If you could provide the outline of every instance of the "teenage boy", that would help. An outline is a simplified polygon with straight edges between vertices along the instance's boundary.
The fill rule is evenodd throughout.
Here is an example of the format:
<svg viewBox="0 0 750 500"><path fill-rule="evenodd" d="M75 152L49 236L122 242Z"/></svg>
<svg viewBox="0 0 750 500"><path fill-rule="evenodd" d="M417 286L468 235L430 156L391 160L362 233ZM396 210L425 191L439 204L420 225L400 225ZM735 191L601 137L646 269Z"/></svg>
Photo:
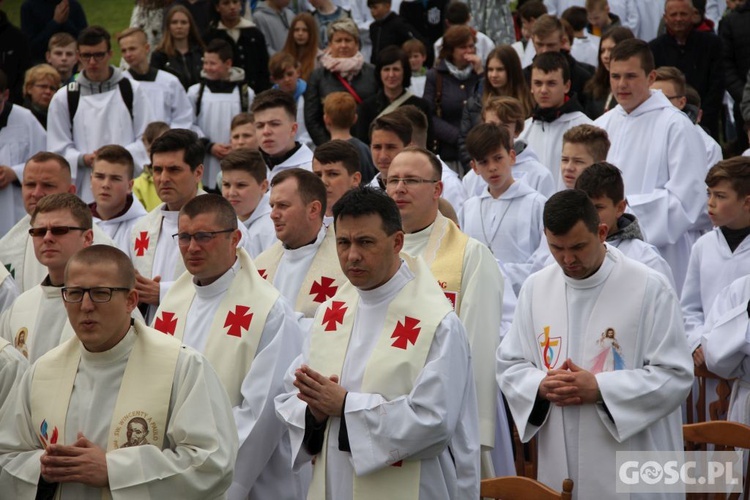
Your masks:
<svg viewBox="0 0 750 500"><path fill-rule="evenodd" d="M282 51L295 13L288 7L290 0L267 0L259 2L256 9L253 13L253 20L266 39L268 55L271 56L277 52Z"/></svg>
<svg viewBox="0 0 750 500"><path fill-rule="evenodd" d="M620 170L611 164L601 161L593 164L586 168L577 179L574 188L585 191L599 213L600 221L609 228L605 242L617 248L626 256L642 263L663 274L674 287L674 280L670 267L653 245L644 242L638 221L634 215L626 213L627 201L624 197L624 186Z"/></svg>
<svg viewBox="0 0 750 500"><path fill-rule="evenodd" d="M222 194L231 204L240 220L246 226L249 239L249 247L248 252L254 259L277 241L273 223L270 217L271 208L269 202L267 172L267 168L260 153L256 150L241 148L231 152L221 161L222 175Z"/></svg>
<svg viewBox="0 0 750 500"><path fill-rule="evenodd" d="M530 66L536 53L534 45L532 42L532 35L533 27L537 19L548 13L547 6L540 0L529 0L519 7L517 11L521 26L521 39L511 45L516 51L519 56L523 68Z"/></svg>
<svg viewBox="0 0 750 500"><path fill-rule="evenodd" d="M333 140L319 146L314 153L312 165L313 172L322 180L326 188L326 211L324 219L324 224L329 227L333 221L333 214L332 207L346 192L360 185L361 181L361 174L359 170L359 157L356 148L348 142L340 140Z"/></svg>
<svg viewBox="0 0 750 500"><path fill-rule="evenodd" d="M403 116L388 114L375 119L370 128L370 149L373 162L378 170L378 174L370 181L370 186L385 190L389 168L393 158L411 142L412 134L412 127L410 121Z"/></svg>
<svg viewBox="0 0 750 500"><path fill-rule="evenodd" d="M94 201L89 204L95 223L114 241L116 247L127 253L130 245L130 237L132 229L139 219L147 214L143 206L132 194L134 170L133 157L124 147L116 145L107 145L99 149L93 164L91 176L91 184Z"/></svg>
<svg viewBox="0 0 750 500"><path fill-rule="evenodd" d="M258 95L253 104L252 109L259 147L267 166L270 171L269 181L281 171L293 168L300 168L311 171L311 167L313 153L306 145L296 141L296 134L298 129L296 105L292 96L282 90L270 89Z"/></svg>
<svg viewBox="0 0 750 500"><path fill-rule="evenodd" d="M583 171L593 164L605 161L610 147L610 142L606 132L602 129L592 125L584 124L569 129L563 136L563 146L560 167L560 171L564 187L568 189L574 189L577 179Z"/></svg>
<svg viewBox="0 0 750 500"><path fill-rule="evenodd" d="M278 52L271 57L269 64L269 69L273 86L272 88L281 90L292 96L297 107L297 114L296 118L297 126L296 140L311 147L314 144L306 128L304 120L304 94L307 88L307 84L304 80L300 78L299 64L291 54L284 52Z"/></svg>
<svg viewBox="0 0 750 500"><path fill-rule="evenodd" d="M254 118L252 112L242 112L232 118L230 136L230 145L232 150L242 148L258 150L258 142L254 122Z"/></svg>
<svg viewBox="0 0 750 500"><path fill-rule="evenodd" d="M514 181L512 167L516 157L508 130L500 125L486 123L478 125L469 132L466 141L473 171L482 177L488 187L482 194L467 200L459 214L459 225L463 232L488 246L496 259L502 262L505 273L517 294L529 273L530 265L526 263L539 246L543 233L542 214L546 198L526 184Z"/></svg>
<svg viewBox="0 0 750 500"><path fill-rule="evenodd" d="M202 80L188 89L188 96L194 112L194 127L207 144L202 181L205 188L216 189L217 175L220 170L219 162L232 149L229 143L231 118L239 113L248 111L255 95L253 89L244 83L244 69L233 66L231 46L225 40L215 39L208 44L204 52Z"/></svg>
<svg viewBox="0 0 750 500"><path fill-rule="evenodd" d="M539 162L539 158L533 148L524 141L518 138L525 128L525 115L521 102L512 97L504 96L489 99L482 109L482 123L493 123L505 127L514 140L513 148L516 154L516 161L513 167L513 178L527 184L545 197L551 196L556 190L556 183L549 169ZM486 183L474 170L469 170L462 180L467 196L479 196L487 187Z"/></svg>
<svg viewBox="0 0 750 500"><path fill-rule="evenodd" d="M86 203L93 201L90 182L90 173L96 151L99 147L109 144L118 144L123 146L135 156L143 153L142 133L152 120L152 105L144 88L138 83L126 78L120 70L109 64L112 54L109 32L98 26L90 26L81 32L78 39L78 56L82 71L73 84L59 90L50 103L48 115L48 136L47 149L65 157L71 167L77 191Z"/></svg>
<svg viewBox="0 0 750 500"><path fill-rule="evenodd" d="M68 33L62 32L55 34L50 38L45 58L47 63L54 67L60 75L61 79L61 86L65 86L73 81L78 60L76 56L77 48L77 41Z"/></svg>
<svg viewBox="0 0 750 500"><path fill-rule="evenodd" d="M583 108L574 94L569 95L571 87L570 68L564 55L559 52L550 51L537 55L532 64L531 73L531 92L536 104L531 117L526 120L525 126L520 138L532 146L539 156L540 162L548 168L556 180L557 189L563 189L563 183L557 167L560 163L562 148L562 137L565 132L576 125L593 123L583 112Z"/></svg>
<svg viewBox="0 0 750 500"><path fill-rule="evenodd" d="M600 37L591 34L586 30L587 20L586 8L574 6L565 10L561 16L561 20L565 21L570 25L573 30L573 38L571 42L570 54L577 60L589 64L595 67L599 65L599 51Z"/></svg>
<svg viewBox="0 0 750 500"><path fill-rule="evenodd" d="M369 184L379 171L375 167L369 146L359 139L351 135L351 129L358 120L356 100L347 92L332 92L326 96L323 103L324 113L323 117L326 128L331 136L331 140L343 140L353 145L358 153L363 184Z"/></svg>
<svg viewBox="0 0 750 500"><path fill-rule="evenodd" d="M603 37L613 28L621 25L620 17L610 12L610 8L607 0L586 0L585 7L589 23L587 27L588 31L594 35L599 37Z"/></svg>

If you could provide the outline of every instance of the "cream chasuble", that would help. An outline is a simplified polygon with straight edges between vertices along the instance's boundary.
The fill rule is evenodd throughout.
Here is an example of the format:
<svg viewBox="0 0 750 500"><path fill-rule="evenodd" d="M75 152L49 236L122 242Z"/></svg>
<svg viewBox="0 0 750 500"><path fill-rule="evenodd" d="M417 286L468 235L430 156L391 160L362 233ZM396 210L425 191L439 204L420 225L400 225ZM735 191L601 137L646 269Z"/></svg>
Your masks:
<svg viewBox="0 0 750 500"><path fill-rule="evenodd" d="M339 264L334 230L332 226L323 229L325 232L313 259L303 278L295 300L287 297L294 304L294 309L309 318L313 317L319 305L334 296L340 286L347 282ZM261 276L270 282L276 285L277 273L284 272L283 261L287 251L280 242L278 242L255 259L255 264Z"/></svg>

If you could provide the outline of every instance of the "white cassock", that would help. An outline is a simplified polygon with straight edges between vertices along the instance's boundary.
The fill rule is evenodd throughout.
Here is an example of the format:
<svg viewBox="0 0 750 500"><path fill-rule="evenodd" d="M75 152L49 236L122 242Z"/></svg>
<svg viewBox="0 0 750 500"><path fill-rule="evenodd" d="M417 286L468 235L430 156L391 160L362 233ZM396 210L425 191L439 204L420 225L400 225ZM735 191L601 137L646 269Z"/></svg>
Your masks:
<svg viewBox="0 0 750 500"><path fill-rule="evenodd" d="M530 277L522 288L512 327L497 352L497 380L510 405L521 440L527 442L538 433L539 453L538 480L558 490L565 477L575 481L574 498L615 498L615 451L682 450L681 405L693 382L692 358L686 343L679 306L675 293L662 275L626 257L616 249L608 246L606 256L600 268L591 276L582 280L569 279L558 265L550 266ZM549 369L558 369L567 358L595 375L604 403L557 407L538 397L539 386ZM611 337L604 336L611 329Z"/></svg>
<svg viewBox="0 0 750 500"><path fill-rule="evenodd" d="M546 6L550 15L562 16L562 14L567 8L575 6L582 7L584 6L584 0L543 0L544 5Z"/></svg>
<svg viewBox="0 0 750 500"><path fill-rule="evenodd" d="M5 266L0 261L0 314L12 305L19 295L19 291L13 278L10 274Z"/></svg>
<svg viewBox="0 0 750 500"><path fill-rule="evenodd" d="M609 8L611 13L619 17L622 26L629 28L635 33L637 33L641 21L639 12L636 6L637 0L608 0ZM597 59L597 63L591 64L596 67L599 64Z"/></svg>
<svg viewBox="0 0 750 500"><path fill-rule="evenodd" d="M658 248L662 256L671 265L678 293L682 290L691 247L697 236L692 230L706 206L707 198L705 190L706 154L703 141L686 115L672 105L660 91L651 91L651 96L629 114L619 105L596 120L594 124L606 130L612 143L606 160L618 167L622 173L629 210L638 218L645 240Z"/></svg>
<svg viewBox="0 0 750 500"><path fill-rule="evenodd" d="M723 153L721 147L716 140L707 133L699 124L695 124L695 126L702 138L706 149L707 161L707 171L717 163L723 160Z"/></svg>
<svg viewBox="0 0 750 500"><path fill-rule="evenodd" d="M532 147L521 141L516 141L514 147L516 151L516 160L512 170L512 174L515 180L523 182L547 198L556 192L556 181L549 169L540 162ZM487 183L477 174L472 169L465 174L462 180L468 196L478 196L487 189Z"/></svg>
<svg viewBox="0 0 750 500"><path fill-rule="evenodd" d="M570 53L575 60L592 65L596 68L599 63L599 51L600 37L589 33L585 28L583 32L583 37L578 37L574 38Z"/></svg>
<svg viewBox="0 0 750 500"><path fill-rule="evenodd" d="M93 201L90 178L91 168L83 164L82 155L92 153L104 145L115 144L123 146L135 157L142 158L144 147L141 138L146 127L152 120L152 107L145 91L137 82L131 82L133 97L133 113L132 118L124 101L120 89L116 83L94 94L90 94L82 87L79 103L74 117L72 131L68 103L67 86L57 91L51 100L48 112L47 139L47 150L63 155L70 165L77 193L87 204ZM140 174L141 164L136 163L136 176ZM113 69L115 73L119 73L119 69ZM113 81L114 76L109 81Z"/></svg>
<svg viewBox="0 0 750 500"><path fill-rule="evenodd" d="M199 83L192 85L187 92L187 96L191 104L193 123L193 128L200 136L209 138L211 143L229 144L230 140L232 118L242 111L240 96L240 87L244 78L244 70L239 81L231 80L236 84L230 92L212 92L209 85L205 85L201 102L200 114L196 115L197 102L201 84ZM219 160L208 152L204 159L203 185L213 190L216 186L217 174L221 171ZM254 90L247 85L247 92L248 106L251 106L255 96ZM233 76L239 72L242 68L232 67Z"/></svg>
<svg viewBox="0 0 750 500"><path fill-rule="evenodd" d="M460 211L467 197L467 194L462 182L457 173L450 168L446 163L441 160L442 170L441 180L443 184L443 191L441 197L448 201L457 213Z"/></svg>
<svg viewBox="0 0 750 500"><path fill-rule="evenodd" d="M390 306L401 290L412 280L418 279L405 262L386 284L372 290L355 290L359 298L353 316L350 336L340 377L340 383L348 392L344 409L350 452L340 451L338 438L342 419L331 417L329 422L325 469L325 500L357 499L353 491L356 476L388 472L390 463L420 460L420 473L417 499L476 499L478 495L479 467L479 440L477 424L477 411L469 349L463 327L454 312L448 312L438 324L423 367L419 372L410 391L392 398L362 391L363 380L372 372L366 368L371 358L378 355L377 345L384 327ZM297 398L297 389L293 387L294 372L300 365L310 363L311 337L307 338L302 354L290 365L284 381L287 393L276 398L277 413L289 428L296 464L309 461L311 457L304 445L306 404ZM402 306L408 315L409 305L405 299ZM419 300L415 299L415 312L419 312ZM319 455L316 466L323 463ZM429 272L422 262L423 272ZM322 320L319 313L315 321Z"/></svg>
<svg viewBox="0 0 750 500"><path fill-rule="evenodd" d="M12 345L4 339L0 339L0 420L5 412L14 410L15 404L15 399L18 385L23 375L29 366L28 362Z"/></svg>
<svg viewBox="0 0 750 500"><path fill-rule="evenodd" d="M287 302L261 277L246 252L240 249L235 264L217 280L207 286L198 286L187 272L176 282L160 306L160 311L172 310L176 307L187 311L187 316L175 319L185 323L178 328L175 322L174 337L203 354L216 369L233 405L233 413L239 433L239 448L233 484L228 495L229 500L256 499L296 500L305 494L296 490L292 481L291 452L286 426L276 417L273 398L284 392L283 379L287 369L302 350L303 336L295 319L296 315ZM228 364L233 372L247 368L236 357L236 349L250 349L249 345L256 348L244 377L223 377ZM245 304L251 315L233 314L243 309L226 309L226 298L233 304ZM269 309L257 307L258 302L265 302L263 295L277 296ZM229 289L236 279L252 283L250 291L240 287ZM251 330L251 322L264 320L259 338L243 338L247 336L254 337L258 331L256 324ZM217 319L230 330L212 330ZM174 304L177 296L187 304ZM209 348L211 340L218 346ZM230 336L233 327L238 330ZM220 339L209 339L220 335Z"/></svg>
<svg viewBox="0 0 750 500"><path fill-rule="evenodd" d="M230 483L237 449L236 431L226 393L210 365L198 352L183 346L178 354L168 406L169 416L163 433L164 441L162 450L151 444L113 449L106 454L110 493L113 500L139 498L152 500L174 498L202 500L223 498ZM80 362L74 377L72 392L68 394L67 409L62 444L74 444L78 432L82 432L90 441L106 450L113 416L129 359L145 330L152 335L164 337L161 333L148 329L141 323L137 323L116 346L106 352L94 353L85 350L76 339L70 339L80 348ZM39 437L39 423L32 418L32 384L35 373L46 362L44 358L27 371L21 382L15 410L4 415L0 429L0 491L15 491L17 500L35 499L40 474L40 458L44 450ZM77 483L66 483L61 486L60 500L102 500L102 490Z"/></svg>
<svg viewBox="0 0 750 500"><path fill-rule="evenodd" d="M503 280L495 260L488 248L477 240L469 238L464 250L460 288L455 309L467 332L472 352L472 361L477 387L477 397L479 408L480 434L482 446L488 449L494 447L496 426L504 426L504 431L509 433L506 416L497 414L497 386L492 378L495 368L494 353L499 343L502 319L503 291L504 287ZM437 226L445 223L445 218L438 213L435 222L422 231L405 235L403 252L413 256L421 256L432 267L439 249L439 242L445 237L435 233L435 239L431 237ZM506 450L506 462L494 464L496 475L514 474L514 468L511 451ZM436 276L439 281L444 278Z"/></svg>
<svg viewBox="0 0 750 500"><path fill-rule="evenodd" d="M727 419L750 426L750 322L748 318L748 302L750 298L750 276L744 275L719 292L707 316L701 341L707 368L715 374L728 379L734 378Z"/></svg>
<svg viewBox="0 0 750 500"><path fill-rule="evenodd" d="M41 283L49 271L36 258L34 251L33 242L28 232L31 227L31 215L26 215L7 233L0 240L0 262L3 262L10 272L21 292L28 290ZM93 228L93 244L102 244L114 246L114 242L94 223Z"/></svg>
<svg viewBox="0 0 750 500"><path fill-rule="evenodd" d="M531 265L530 258L537 250L542 239L543 229L542 215L546 198L522 182L514 182L503 194L494 199L487 189L480 196L468 199L459 215L459 224L463 232L487 246L495 257L502 263L505 274L511 282L514 291L516 295L530 272Z"/></svg>
<svg viewBox="0 0 750 500"><path fill-rule="evenodd" d="M305 170L312 171L313 152L309 147L304 144L301 144L299 149L293 154L282 162L273 166L268 175L269 184L274 176L283 170L287 170L293 168L300 168Z"/></svg>
<svg viewBox="0 0 750 500"><path fill-rule="evenodd" d="M268 192L262 198L258 205L248 219L243 222L247 230L248 236L248 251L253 259L276 243L277 239L273 222L270 217L271 210Z"/></svg>
<svg viewBox="0 0 750 500"><path fill-rule="evenodd" d="M720 228L715 228L710 232L705 234L695 243L693 247L681 296L681 302L688 342L691 351L699 347L704 330L705 319L718 294L738 277L750 274L750 241L746 237L732 253Z"/></svg>
<svg viewBox="0 0 750 500"><path fill-rule="evenodd" d="M519 139L523 140L537 153L540 163L547 167L555 181L556 191L565 189L560 170L564 133L572 127L583 124L593 124L592 120L579 110L559 116L554 122L547 122L530 118L526 120L523 132L519 135Z"/></svg>
<svg viewBox="0 0 750 500"><path fill-rule="evenodd" d="M635 0L635 7L638 12L639 22L638 29L634 33L636 37L645 41L649 42L657 37L659 25L664 13L665 0Z"/></svg>
<svg viewBox="0 0 750 500"><path fill-rule="evenodd" d="M147 214L147 212L139 200L132 195L128 195L128 199L129 205L125 213L107 220L103 220L95 216L93 218L93 222L113 241L115 246L126 254L130 252L132 230L138 220Z"/></svg>
<svg viewBox="0 0 750 500"><path fill-rule="evenodd" d="M4 235L26 214L23 203L20 184L23 180L23 173L26 161L32 156L38 152L46 150L46 132L34 115L27 109L6 101L5 106L0 114L0 166L6 166L11 168L18 179L18 184L10 183L0 190L0 235Z"/></svg>

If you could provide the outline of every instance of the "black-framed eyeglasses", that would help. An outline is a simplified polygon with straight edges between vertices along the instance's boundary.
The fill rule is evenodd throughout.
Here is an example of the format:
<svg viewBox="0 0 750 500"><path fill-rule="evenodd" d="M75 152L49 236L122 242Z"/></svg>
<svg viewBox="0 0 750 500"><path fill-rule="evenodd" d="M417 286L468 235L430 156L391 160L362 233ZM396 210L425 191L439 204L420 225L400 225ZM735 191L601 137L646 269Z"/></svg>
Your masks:
<svg viewBox="0 0 750 500"><path fill-rule="evenodd" d="M433 184L439 181L438 180L417 178L415 177L407 177L403 178L397 177L388 177L386 181L386 185L393 187L397 187L399 183L403 183L406 188L413 187L423 183L428 184Z"/></svg>
<svg viewBox="0 0 750 500"><path fill-rule="evenodd" d="M94 58L94 61L99 62L103 60L107 56L108 52L104 51L103 52L83 53L78 53L79 57L84 61L87 61Z"/></svg>
<svg viewBox="0 0 750 500"><path fill-rule="evenodd" d="M85 294L88 293L92 302L97 303L106 303L111 300L113 292L120 291L129 292L131 288L119 287L93 287L89 288L73 287L62 287L62 296L64 301L70 303L78 303L82 302Z"/></svg>
<svg viewBox="0 0 750 500"><path fill-rule="evenodd" d="M172 236L175 242L182 247L186 247L190 245L191 239L195 240L197 244L205 244L209 242L218 234L233 232L236 229L224 229L226 230L212 231L200 231L193 234L183 232L174 234Z"/></svg>
<svg viewBox="0 0 750 500"><path fill-rule="evenodd" d="M55 236L59 236L64 235L68 233L72 230L76 230L85 231L90 228L77 227L71 226L52 226L50 227L46 227L32 228L27 231L31 237L42 237L46 236L47 232L51 232Z"/></svg>

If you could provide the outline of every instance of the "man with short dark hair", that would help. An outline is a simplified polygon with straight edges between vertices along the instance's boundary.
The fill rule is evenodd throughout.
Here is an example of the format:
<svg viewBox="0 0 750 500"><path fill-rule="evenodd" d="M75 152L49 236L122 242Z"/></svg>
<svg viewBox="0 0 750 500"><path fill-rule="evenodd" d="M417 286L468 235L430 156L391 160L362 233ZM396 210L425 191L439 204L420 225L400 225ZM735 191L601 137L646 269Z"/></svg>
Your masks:
<svg viewBox="0 0 750 500"><path fill-rule="evenodd" d="M273 178L270 198L271 216L279 241L255 259L255 263L261 275L274 285L293 306L295 311L300 312L307 318L312 318L318 306L334 295L338 288L346 282L336 258L336 245L333 226L326 228L323 222L327 201L326 188L321 179L314 173L298 168L283 170Z"/></svg>
<svg viewBox="0 0 750 500"><path fill-rule="evenodd" d="M536 435L540 446L538 480L555 489L567 478L573 479L579 498L614 498L616 494L612 473L616 468L616 452L636 450L651 451L682 450L681 405L693 382L693 364L685 337L678 299L664 275L624 256L619 250L604 243L608 230L584 191L567 189L552 196L545 205L543 218L548 245L556 263L529 277L520 292L513 325L497 351L497 379L511 409L522 442L526 442Z"/></svg>
<svg viewBox="0 0 750 500"><path fill-rule="evenodd" d="M346 192L360 185L362 176L360 170L359 156L356 147L347 141L339 140L332 140L317 147L314 153L312 165L313 171L323 182L326 188L327 199L326 204L326 212L324 218L324 224L329 227L333 222L333 216L332 207Z"/></svg>
<svg viewBox="0 0 750 500"><path fill-rule="evenodd" d="M137 83L126 78L120 70L109 64L112 53L109 33L103 27L91 26L81 32L78 39L78 57L82 70L74 84L64 87L57 92L50 103L48 115L48 150L63 155L71 166L71 171L78 193L87 204L93 201L90 180L90 170L98 148L107 144L118 144L124 146L135 156L146 156L141 137L146 127L152 120L151 104L143 88Z"/></svg>
<svg viewBox="0 0 750 500"><path fill-rule="evenodd" d="M462 325L423 260L401 253L404 237L396 204L380 191L367 187L348 191L334 206L338 261L349 282L319 308L303 353L291 364L284 379L286 393L276 399L277 412L289 428L294 454L301 460L316 456L310 497L338 500L456 498L479 498L479 435L476 400L468 342Z"/></svg>

